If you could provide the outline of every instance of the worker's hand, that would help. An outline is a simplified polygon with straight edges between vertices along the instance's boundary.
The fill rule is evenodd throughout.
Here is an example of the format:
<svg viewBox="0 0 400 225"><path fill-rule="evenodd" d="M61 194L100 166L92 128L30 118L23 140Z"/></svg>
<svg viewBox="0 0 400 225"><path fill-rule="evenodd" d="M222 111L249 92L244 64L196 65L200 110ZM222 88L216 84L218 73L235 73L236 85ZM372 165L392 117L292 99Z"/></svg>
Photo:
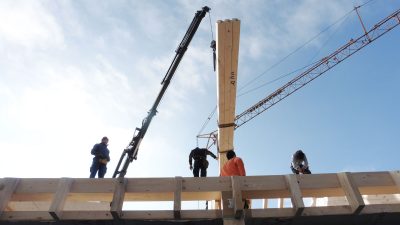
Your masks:
<svg viewBox="0 0 400 225"><path fill-rule="evenodd" d="M193 168L192 164L191 166L190 164L190 170L194 169Z"/></svg>
<svg viewBox="0 0 400 225"><path fill-rule="evenodd" d="M107 164L108 163L107 159L100 159L99 162L103 164Z"/></svg>

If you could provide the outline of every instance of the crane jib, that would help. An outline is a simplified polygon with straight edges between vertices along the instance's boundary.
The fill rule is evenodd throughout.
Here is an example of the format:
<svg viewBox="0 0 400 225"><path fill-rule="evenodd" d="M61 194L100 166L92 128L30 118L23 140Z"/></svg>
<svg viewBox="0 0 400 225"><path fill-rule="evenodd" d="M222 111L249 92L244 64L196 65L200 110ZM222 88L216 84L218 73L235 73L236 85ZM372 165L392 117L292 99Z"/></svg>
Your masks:
<svg viewBox="0 0 400 225"><path fill-rule="evenodd" d="M126 149L125 148L121 156L114 173L113 178L117 176L122 177L126 175L129 164L135 159L136 159L140 144L142 141L153 118L157 112L157 108L165 92L168 87L173 76L192 39L206 13L210 11L209 7L205 6L201 10L197 11L192 21L181 42L176 50L176 54L168 70L161 83L162 87L153 105L146 118L143 120L141 128L135 128L139 132L133 136L132 140ZM124 163L120 171L120 167L124 160Z"/></svg>

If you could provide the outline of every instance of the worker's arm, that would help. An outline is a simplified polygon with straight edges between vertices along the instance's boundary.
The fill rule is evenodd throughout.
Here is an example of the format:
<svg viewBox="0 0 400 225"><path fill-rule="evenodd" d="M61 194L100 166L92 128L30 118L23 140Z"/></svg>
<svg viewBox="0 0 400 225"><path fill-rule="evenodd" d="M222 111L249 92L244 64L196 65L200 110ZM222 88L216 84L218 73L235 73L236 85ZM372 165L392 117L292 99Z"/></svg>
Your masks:
<svg viewBox="0 0 400 225"><path fill-rule="evenodd" d="M306 156L304 156L304 169L307 169L308 167L308 161Z"/></svg>
<svg viewBox="0 0 400 225"><path fill-rule="evenodd" d="M245 167L244 169L244 164L241 158L235 157L236 161L236 165L239 171L239 175L242 176L246 176Z"/></svg>
<svg viewBox="0 0 400 225"><path fill-rule="evenodd" d="M294 155L292 157L292 165L295 170L299 170L300 168L300 164Z"/></svg>
<svg viewBox="0 0 400 225"><path fill-rule="evenodd" d="M91 152L91 154L97 156L98 154L98 146L99 148L98 144L95 144L92 149Z"/></svg>
<svg viewBox="0 0 400 225"><path fill-rule="evenodd" d="M215 159L217 159L217 156L207 149L206 150L207 155L209 155L213 157Z"/></svg>
<svg viewBox="0 0 400 225"><path fill-rule="evenodd" d="M189 155L189 161L190 169L194 168L192 166L192 162L194 150L193 152L193 149Z"/></svg>

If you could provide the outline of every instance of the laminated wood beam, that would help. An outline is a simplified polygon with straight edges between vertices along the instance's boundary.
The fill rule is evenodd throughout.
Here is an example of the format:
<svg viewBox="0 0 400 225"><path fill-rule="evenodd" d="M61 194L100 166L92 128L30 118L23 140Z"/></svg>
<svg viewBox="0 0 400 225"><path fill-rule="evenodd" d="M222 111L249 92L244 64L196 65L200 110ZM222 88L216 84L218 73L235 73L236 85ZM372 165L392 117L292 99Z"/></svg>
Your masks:
<svg viewBox="0 0 400 225"><path fill-rule="evenodd" d="M400 171L390 171L391 178L392 178L395 185L400 192Z"/></svg>
<svg viewBox="0 0 400 225"><path fill-rule="evenodd" d="M51 204L49 210L50 215L56 220L60 220L62 216L63 209L66 201L66 199L70 190L73 180L69 178L61 178L59 181L58 187Z"/></svg>
<svg viewBox="0 0 400 225"><path fill-rule="evenodd" d="M15 178L5 178L0 180L0 216L2 214L9 202L12 197L13 194L17 187L20 180L21 179Z"/></svg>
<svg viewBox="0 0 400 225"><path fill-rule="evenodd" d="M216 27L217 31L216 38L217 39L216 43L217 51L216 49L217 61L216 65L217 77L217 87L218 109L218 149L221 154L219 158L220 162L220 169L224 165L227 160L225 156L226 151L233 150L234 128L236 99L238 60L240 25L240 21L234 18L233 20L217 21Z"/></svg>
<svg viewBox="0 0 400 225"><path fill-rule="evenodd" d="M353 213L355 214L359 214L363 208L364 208L365 204L358 188L355 184L352 178L350 173L346 172L342 172L344 173L338 173L337 175L342 187Z"/></svg>
<svg viewBox="0 0 400 225"><path fill-rule="evenodd" d="M241 190L241 177L233 176L231 176L232 186L232 198L234 213L234 217L237 218L241 218L241 217L243 214L243 202Z"/></svg>
<svg viewBox="0 0 400 225"><path fill-rule="evenodd" d="M111 201L110 211L114 219L119 220L121 217L124 199L125 199L126 187L128 182L126 178L120 177L119 177L115 183L115 188L112 203Z"/></svg>
<svg viewBox="0 0 400 225"><path fill-rule="evenodd" d="M175 177L176 183L176 188L174 194L174 218L176 219L180 219L181 215L181 211L182 189L182 177L177 177L179 176Z"/></svg>
<svg viewBox="0 0 400 225"><path fill-rule="evenodd" d="M300 216L302 213L304 209L304 204L301 191L299 185L296 175L292 174L285 176L289 190L291 194L291 199L293 207L296 211L296 216Z"/></svg>

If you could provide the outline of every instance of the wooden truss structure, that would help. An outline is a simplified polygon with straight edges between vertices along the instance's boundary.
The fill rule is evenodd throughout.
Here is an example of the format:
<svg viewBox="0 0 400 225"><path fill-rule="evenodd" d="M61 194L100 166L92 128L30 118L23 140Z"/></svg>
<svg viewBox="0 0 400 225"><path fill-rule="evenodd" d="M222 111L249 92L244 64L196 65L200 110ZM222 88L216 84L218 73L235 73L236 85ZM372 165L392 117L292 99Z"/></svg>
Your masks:
<svg viewBox="0 0 400 225"><path fill-rule="evenodd" d="M344 215L359 216L371 214L388 215L397 215L396 219L400 222L400 171L362 172L352 173L346 172L334 174L286 175L253 176L239 177L215 177L193 178L186 177L164 178L113 178L99 179L75 178L6 178L0 179L0 222L27 221L116 220L175 220L224 219L224 225L226 219L239 222L245 219L267 218L278 219L303 219L312 221L314 217L328 216L332 218L339 218ZM173 206L170 210L153 210L149 211L125 209L124 203L138 201L171 201ZM206 200L215 202L213 209L205 210L188 210L182 209L182 201ZM243 199L263 199L264 203L262 208L243 209ZM288 204L281 204L277 207L272 207L270 203L277 199L287 199ZM307 199L327 199L325 204L312 203L308 205ZM231 198L221 203L221 194L228 194Z"/></svg>

